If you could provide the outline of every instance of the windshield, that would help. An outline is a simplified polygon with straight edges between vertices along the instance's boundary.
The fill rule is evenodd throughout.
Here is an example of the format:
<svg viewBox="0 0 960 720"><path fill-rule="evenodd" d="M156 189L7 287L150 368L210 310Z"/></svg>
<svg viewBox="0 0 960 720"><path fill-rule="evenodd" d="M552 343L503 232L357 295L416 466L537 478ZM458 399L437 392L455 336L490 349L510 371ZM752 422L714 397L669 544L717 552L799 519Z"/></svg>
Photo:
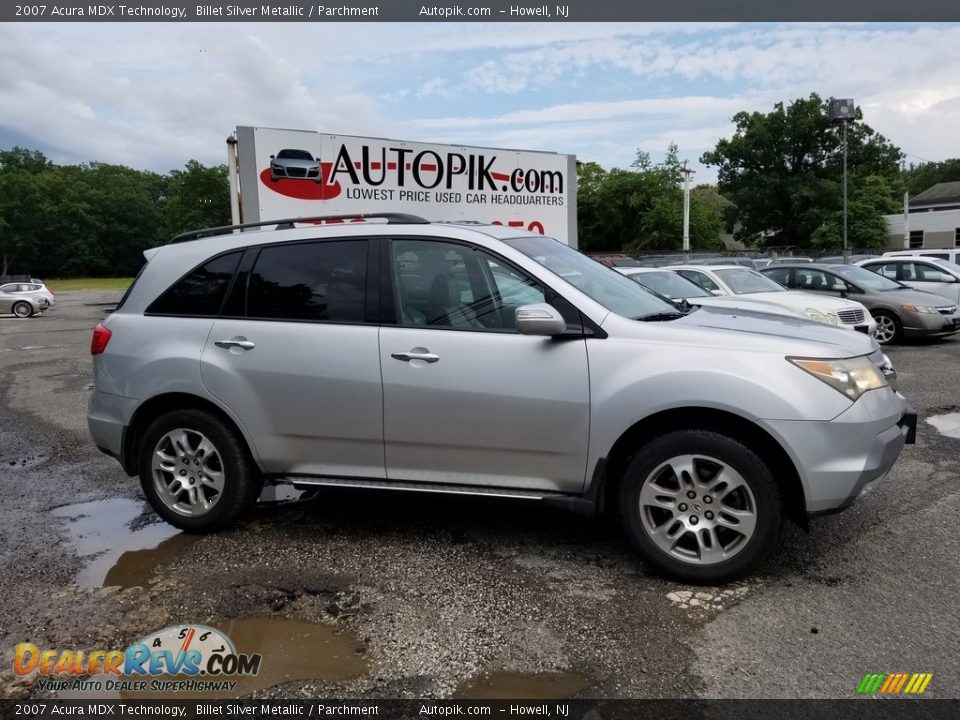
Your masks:
<svg viewBox="0 0 960 720"><path fill-rule="evenodd" d="M279 159L313 160L312 155L308 152L302 150L292 149L284 149L279 152L276 157Z"/></svg>
<svg viewBox="0 0 960 720"><path fill-rule="evenodd" d="M786 288L758 272L745 268L738 268L734 269L718 269L713 272L736 294L748 294L766 292L787 292Z"/></svg>
<svg viewBox="0 0 960 720"><path fill-rule="evenodd" d="M631 279L645 287L669 298L677 300L698 297L713 297L711 293L683 277L671 271L659 271L655 272L635 273L627 276Z"/></svg>
<svg viewBox="0 0 960 720"><path fill-rule="evenodd" d="M620 273L603 265L558 241L546 236L512 238L504 241L510 246L529 257L614 313L632 319L662 313L676 313L676 308Z"/></svg>
<svg viewBox="0 0 960 720"><path fill-rule="evenodd" d="M844 278L872 290L881 291L890 291L906 287L897 282L860 267L853 266L833 267L833 271Z"/></svg>

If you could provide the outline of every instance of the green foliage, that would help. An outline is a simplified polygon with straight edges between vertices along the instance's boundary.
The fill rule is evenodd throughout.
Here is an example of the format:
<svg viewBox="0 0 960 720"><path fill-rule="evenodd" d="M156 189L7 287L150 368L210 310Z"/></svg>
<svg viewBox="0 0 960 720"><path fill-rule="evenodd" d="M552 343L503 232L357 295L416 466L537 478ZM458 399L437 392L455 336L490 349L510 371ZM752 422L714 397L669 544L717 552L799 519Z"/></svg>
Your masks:
<svg viewBox="0 0 960 720"><path fill-rule="evenodd" d="M889 231L883 216L898 211L897 203L893 199L893 193L890 181L883 177L874 175L863 178L848 202L848 247L871 249L881 249L887 246ZM821 225L811 235L811 244L815 247L825 249L842 247L842 226L843 220L842 209L829 214Z"/></svg>
<svg viewBox="0 0 960 720"><path fill-rule="evenodd" d="M837 211L842 212L842 128L828 119L828 102L812 93L809 98L796 100L788 106L778 103L770 113L739 113L733 117L736 129L732 138L719 141L715 149L704 154L701 159L704 164L718 166L718 189L736 205L737 237L744 239L765 237L773 244L807 246L815 239L823 244L836 237L832 227ZM848 198L864 195L873 198L868 178L879 178L887 183L888 198L893 199L901 156L900 150L864 123L858 107L856 121L848 125ZM864 238L873 238L883 218L864 218L857 225ZM857 209L868 213L881 206L874 198Z"/></svg>
<svg viewBox="0 0 960 720"><path fill-rule="evenodd" d="M183 230L230 223L229 194L226 166L206 167L192 159L183 169L165 175L102 163L57 166L37 151L15 148L0 152L0 273L29 272L39 276L68 276L134 274L143 263L142 250L164 243Z"/></svg>
<svg viewBox="0 0 960 720"><path fill-rule="evenodd" d="M676 145L670 145L663 163L653 164L649 154L639 149L631 170L614 169L607 172L594 163L578 163L578 234L580 249L589 252L631 252L678 249L682 246L682 221L683 195L680 183L682 166ZM691 246L698 248L712 248L720 245L719 234L722 224L721 214L713 207L691 195Z"/></svg>
<svg viewBox="0 0 960 720"><path fill-rule="evenodd" d="M917 165L911 165L902 172L902 183L905 190L912 196L916 195L936 184L940 183L960 181L960 159L953 158L940 162L927 162Z"/></svg>

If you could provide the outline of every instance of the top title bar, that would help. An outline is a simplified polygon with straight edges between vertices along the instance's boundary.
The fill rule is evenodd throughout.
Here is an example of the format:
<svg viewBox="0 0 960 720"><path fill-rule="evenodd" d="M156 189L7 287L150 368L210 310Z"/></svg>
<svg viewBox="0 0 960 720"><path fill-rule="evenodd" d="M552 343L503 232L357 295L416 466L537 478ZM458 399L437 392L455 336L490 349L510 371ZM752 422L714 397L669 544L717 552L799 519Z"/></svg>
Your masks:
<svg viewBox="0 0 960 720"><path fill-rule="evenodd" d="M856 21L939 22L960 21L960 2L949 0L809 0L797 3L779 0L581 0L566 4L507 1L485 2L425 2L414 0L347 1L327 4L297 0L268 3L237 0L230 2L96 2L72 0L45 2L4 4L0 8L0 22L11 22L386 22L545 22L730 21Z"/></svg>

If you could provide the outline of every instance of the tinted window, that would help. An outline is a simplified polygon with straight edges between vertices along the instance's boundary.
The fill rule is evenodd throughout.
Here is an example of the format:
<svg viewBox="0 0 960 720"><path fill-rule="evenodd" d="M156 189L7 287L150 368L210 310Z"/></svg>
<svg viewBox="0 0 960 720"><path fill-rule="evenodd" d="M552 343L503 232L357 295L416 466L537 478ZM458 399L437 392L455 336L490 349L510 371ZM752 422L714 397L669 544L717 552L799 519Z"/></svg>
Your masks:
<svg viewBox="0 0 960 720"><path fill-rule="evenodd" d="M515 326L515 309L520 305L545 302L544 291L536 281L483 251L448 242L421 240L397 240L392 243L395 294L401 324L408 325L469 330L513 330Z"/></svg>
<svg viewBox="0 0 960 720"><path fill-rule="evenodd" d="M277 319L346 322L363 322L365 318L366 294L366 269L368 246L367 240L351 240L279 245L262 249L250 274L247 311L249 317Z"/></svg>
<svg viewBox="0 0 960 720"><path fill-rule="evenodd" d="M218 314L223 299L241 256L242 252L233 252L213 259L193 271L170 288L147 308L147 314L187 315L196 316L214 316Z"/></svg>
<svg viewBox="0 0 960 720"><path fill-rule="evenodd" d="M764 272L763 274L771 278L785 287L788 286L788 281L790 272L790 269L782 268L777 268Z"/></svg>

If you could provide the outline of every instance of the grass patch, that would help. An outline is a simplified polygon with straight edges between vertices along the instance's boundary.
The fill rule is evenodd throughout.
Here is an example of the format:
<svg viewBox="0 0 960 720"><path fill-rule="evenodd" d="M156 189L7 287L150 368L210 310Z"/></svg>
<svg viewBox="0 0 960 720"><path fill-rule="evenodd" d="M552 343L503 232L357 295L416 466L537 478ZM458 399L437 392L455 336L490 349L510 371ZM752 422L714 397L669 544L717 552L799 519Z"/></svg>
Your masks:
<svg viewBox="0 0 960 720"><path fill-rule="evenodd" d="M131 276L121 278L86 278L54 279L44 280L56 293L70 291L97 290L102 291L125 291L133 280Z"/></svg>

